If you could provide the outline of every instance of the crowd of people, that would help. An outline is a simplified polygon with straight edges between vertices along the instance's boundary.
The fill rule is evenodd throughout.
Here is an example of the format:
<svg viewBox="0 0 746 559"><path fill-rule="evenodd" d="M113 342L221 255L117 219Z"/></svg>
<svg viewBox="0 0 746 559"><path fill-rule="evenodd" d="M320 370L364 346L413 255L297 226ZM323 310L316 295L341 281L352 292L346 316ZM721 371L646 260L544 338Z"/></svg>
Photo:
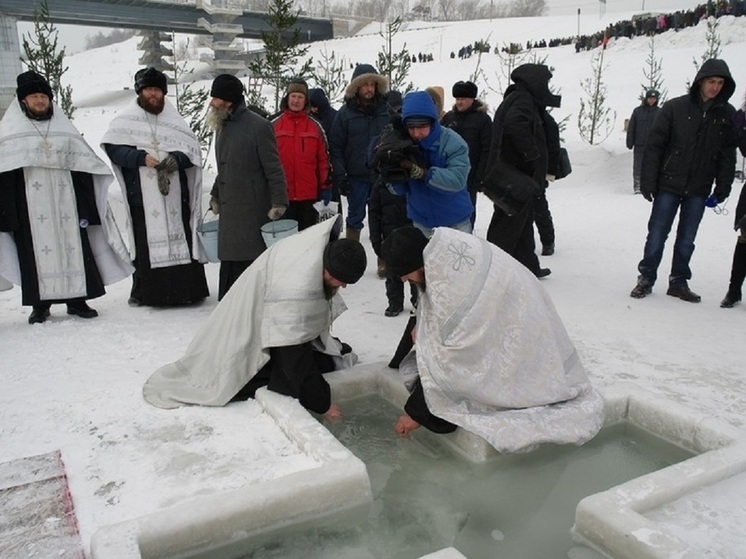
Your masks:
<svg viewBox="0 0 746 559"><path fill-rule="evenodd" d="M467 427L504 451L524 450L540 442L585 442L603 425L603 405L539 280L552 272L539 263L533 226L537 226L543 257L555 252L554 226L545 193L550 183L565 176L558 127L550 112L562 102L550 89L551 71L546 65L533 63L518 65L493 118L473 82L460 80L452 84L453 107L445 111L443 88L435 86L401 96L371 64L356 65L341 107L335 111L322 89L310 89L302 77L288 80L277 115L265 117L247 108L242 81L225 73L212 80L207 122L214 131L217 175L210 191L210 208L218 217L219 303L180 360L156 370L144 387L145 400L164 409L189 404L218 406L250 397L262 386L296 398L306 408L330 420L342 417L323 374L355 363L355 351L329 332L333 321L345 308L338 290L361 279L368 264L360 236L367 220L379 278L385 279L386 317L403 313L407 284L414 309L389 366L403 370L411 396L395 429L403 437L422 426L439 433ZM53 101L53 92L45 79L32 70L17 76L17 98L0 122L0 274L21 286L22 304L30 307L29 324L45 323L52 304L66 303L68 313L88 320L99 314L86 303L105 294L104 286L131 276L131 307L197 304L209 295L197 225L202 214L202 155L194 133L168 100L166 75L150 66L135 73L134 98L113 118L100 143L110 162L101 161ZM702 64L688 94L658 106L658 91L649 90L629 121L627 146L634 150L633 189L653 204L634 299L652 293L665 242L677 214L679 219L667 294L694 304L701 298L688 287L694 240L705 207L721 203L731 194L737 149L746 154L746 116L728 103L736 86L725 61L713 59ZM746 268L746 199L742 192L736 213L737 238L729 287L721 306L728 309L740 301ZM260 231L263 225L282 218L296 220L299 232L267 248ZM473 236L478 192L490 197L494 210L485 240ZM117 228L107 201L108 187L118 182L126 208L126 221ZM322 220L320 209L345 198L346 213ZM466 417L463 402L481 418Z"/></svg>
<svg viewBox="0 0 746 559"><path fill-rule="evenodd" d="M709 17L718 18L729 15L737 17L746 15L746 0L720 0L709 2L687 10L679 10L670 14L656 13L642 14L629 19L610 24L604 29L591 34L526 41L525 51L542 48L574 45L576 52L589 51L599 47L606 47L612 40L622 38L632 38L640 36L652 36L669 31L678 31L685 28L695 26L701 21ZM490 45L485 41L474 41L476 42L459 48L458 53L451 52L449 57L463 59L471 57L473 53L491 53ZM494 54L504 53L514 55L524 51L522 44L512 43L501 47L494 46Z"/></svg>

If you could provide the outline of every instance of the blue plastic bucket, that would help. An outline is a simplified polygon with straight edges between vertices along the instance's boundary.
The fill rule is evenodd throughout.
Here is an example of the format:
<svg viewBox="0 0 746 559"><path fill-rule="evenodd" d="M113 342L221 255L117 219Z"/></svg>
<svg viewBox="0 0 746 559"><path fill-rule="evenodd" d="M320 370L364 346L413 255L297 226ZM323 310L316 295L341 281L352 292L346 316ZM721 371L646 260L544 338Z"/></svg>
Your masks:
<svg viewBox="0 0 746 559"><path fill-rule="evenodd" d="M290 219L280 219L282 220L271 221L261 226L261 233L267 247L269 247L281 239L297 233L298 229L298 222Z"/></svg>
<svg viewBox="0 0 746 559"><path fill-rule="evenodd" d="M219 262L218 253L218 231L219 219L208 221L203 221L197 225L197 234L204 250L206 256L209 262Z"/></svg>

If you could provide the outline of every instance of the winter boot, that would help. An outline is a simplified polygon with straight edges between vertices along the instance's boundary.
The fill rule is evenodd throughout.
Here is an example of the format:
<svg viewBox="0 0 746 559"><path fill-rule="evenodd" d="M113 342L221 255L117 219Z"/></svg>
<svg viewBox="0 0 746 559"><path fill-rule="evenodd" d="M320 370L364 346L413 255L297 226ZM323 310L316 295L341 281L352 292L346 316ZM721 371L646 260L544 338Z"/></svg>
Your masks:
<svg viewBox="0 0 746 559"><path fill-rule="evenodd" d="M28 324L35 324L44 323L50 315L50 305L34 305L28 319Z"/></svg>
<svg viewBox="0 0 746 559"><path fill-rule="evenodd" d="M67 304L67 313L70 315L79 316L77 317L88 319L93 318L98 316L97 311L88 306L88 304L84 301L75 301Z"/></svg>
<svg viewBox="0 0 746 559"><path fill-rule="evenodd" d="M652 293L652 285L647 282L643 280L638 280L638 282L629 295L633 298L641 299Z"/></svg>
<svg viewBox="0 0 746 559"><path fill-rule="evenodd" d="M348 227L346 230L346 238L358 241L360 240L360 231L358 230L352 229Z"/></svg>
<svg viewBox="0 0 746 559"><path fill-rule="evenodd" d="M729 288L727 293L720 305L723 308L732 308L737 302L741 301L742 295L742 287L743 283L746 278L746 243L737 243L734 253Z"/></svg>
<svg viewBox="0 0 746 559"><path fill-rule="evenodd" d="M676 297L684 301L694 303L699 303L701 300L701 296L690 290L688 286L685 285L681 286L669 286L666 294L673 297Z"/></svg>

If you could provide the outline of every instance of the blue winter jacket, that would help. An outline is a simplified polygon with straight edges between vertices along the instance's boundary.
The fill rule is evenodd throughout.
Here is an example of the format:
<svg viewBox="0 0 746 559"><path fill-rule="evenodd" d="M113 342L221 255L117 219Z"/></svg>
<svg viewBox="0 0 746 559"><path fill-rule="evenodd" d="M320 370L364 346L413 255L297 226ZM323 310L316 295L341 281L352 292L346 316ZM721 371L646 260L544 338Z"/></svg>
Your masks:
<svg viewBox="0 0 746 559"><path fill-rule="evenodd" d="M416 223L429 227L452 226L470 219L474 208L467 189L467 181L470 169L470 163L467 143L456 132L440 126L435 106L429 94L424 91L408 93L403 100L402 115L403 121L412 116L429 117L432 121L430 134L417 144L429 170L422 179L410 179L405 183L393 185L398 194L406 194L408 217Z"/></svg>

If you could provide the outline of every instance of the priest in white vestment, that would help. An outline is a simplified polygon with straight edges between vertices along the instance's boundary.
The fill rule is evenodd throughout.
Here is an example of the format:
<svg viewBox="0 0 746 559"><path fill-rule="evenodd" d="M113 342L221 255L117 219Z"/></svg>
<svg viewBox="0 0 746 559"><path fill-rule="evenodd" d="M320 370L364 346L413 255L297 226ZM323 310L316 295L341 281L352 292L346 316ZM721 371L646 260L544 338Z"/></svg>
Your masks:
<svg viewBox="0 0 746 559"><path fill-rule="evenodd" d="M604 402L589 380L579 357L547 293L531 272L508 254L485 240L449 228L437 228L430 241L414 226L394 230L381 247L388 267L405 281L413 282L421 290L418 302L414 350L399 366L411 394L395 429L403 437L422 425L436 432L448 432L460 427L480 436L502 453L527 451L542 443L581 444L592 438L603 425Z"/></svg>
<svg viewBox="0 0 746 559"><path fill-rule="evenodd" d="M196 136L184 119L166 98L167 82L166 75L151 66L136 72L134 86L137 97L116 115L102 138L101 145L113 163L114 172L121 187L127 213L127 232L135 270L129 301L130 306L172 306L199 302L209 295L204 268L205 256L197 234L197 227L202 216L202 159L201 148Z"/></svg>
<svg viewBox="0 0 746 559"><path fill-rule="evenodd" d="M108 188L114 179L109 168L93 151L63 112L53 102L53 93L47 81L35 71L27 71L17 77L17 102L12 102L0 123L0 274L22 288L22 305L33 307L28 323L43 323L50 315L50 305L65 302L68 314L92 319L99 314L85 302L105 294L105 286L127 277L132 271L128 254L107 201Z"/></svg>
<svg viewBox="0 0 746 559"><path fill-rule="evenodd" d="M158 408L174 408L187 404L222 406L233 400L252 397L256 389L265 385L271 390L297 398L305 408L331 419L341 417L341 411L331 400L331 390L322 373L353 366L356 357L345 344L330 335L331 324L346 308L337 289L359 281L366 268L365 250L358 241L338 238L342 223L340 215L277 242L266 250L245 270L220 302L180 359L155 371L143 388L144 399Z"/></svg>

